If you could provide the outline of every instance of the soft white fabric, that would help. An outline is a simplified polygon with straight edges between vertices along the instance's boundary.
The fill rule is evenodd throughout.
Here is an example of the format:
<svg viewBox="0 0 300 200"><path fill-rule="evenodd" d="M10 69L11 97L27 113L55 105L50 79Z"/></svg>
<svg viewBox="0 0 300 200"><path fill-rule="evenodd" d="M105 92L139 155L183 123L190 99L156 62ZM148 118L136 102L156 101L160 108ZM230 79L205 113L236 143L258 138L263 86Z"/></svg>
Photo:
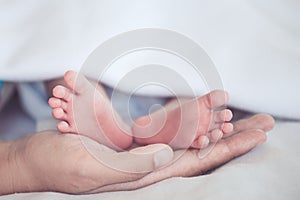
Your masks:
<svg viewBox="0 0 300 200"><path fill-rule="evenodd" d="M231 105L257 112L265 112L279 116L295 118L300 119L300 94L294 90L300 83L299 75L300 71L300 23L299 2L290 0L249 1L245 0L237 0L223 1L219 0L205 1L187 0L189 1L157 0L150 1L144 0L124 1L108 0L72 1L50 0L36 0L20 1L13 0L0 2L0 79L17 81L40 80L60 76L68 69L78 70L89 54L103 42L117 34L139 28L150 27L170 29L186 35L202 46L215 63L222 78L224 87L231 95ZM107 84L112 85L119 80L116 75L126 67L122 67L116 72L108 74ZM135 56L135 62L148 65L146 56ZM161 55L161 62L164 62L165 56ZM154 91L149 91L149 95L155 95ZM201 87L198 85L193 85L196 89ZM180 88L180 84L176 87Z"/></svg>

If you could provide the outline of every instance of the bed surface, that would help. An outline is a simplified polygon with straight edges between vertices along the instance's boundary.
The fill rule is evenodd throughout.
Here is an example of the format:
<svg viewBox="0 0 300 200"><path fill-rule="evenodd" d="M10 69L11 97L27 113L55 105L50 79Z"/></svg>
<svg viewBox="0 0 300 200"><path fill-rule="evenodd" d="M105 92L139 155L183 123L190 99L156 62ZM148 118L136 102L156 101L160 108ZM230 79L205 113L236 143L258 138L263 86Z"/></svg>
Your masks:
<svg viewBox="0 0 300 200"><path fill-rule="evenodd" d="M169 179L141 189L132 191L110 192L91 195L72 195L48 192L36 193L24 193L1 196L0 199L15 200L22 199L79 199L83 198L88 199L166 199L185 199L187 196L190 199L296 199L300 199L300 150L299 146L300 138L300 122L295 121L277 120L275 128L269 133L267 142L253 150L249 153L230 162L207 175L189 178L183 178L181 177ZM0 137L3 139L9 139L19 137L20 135L34 131L36 123L23 112L18 104L18 99L14 98L0 114ZM11 128L10 123L17 124L16 129Z"/></svg>

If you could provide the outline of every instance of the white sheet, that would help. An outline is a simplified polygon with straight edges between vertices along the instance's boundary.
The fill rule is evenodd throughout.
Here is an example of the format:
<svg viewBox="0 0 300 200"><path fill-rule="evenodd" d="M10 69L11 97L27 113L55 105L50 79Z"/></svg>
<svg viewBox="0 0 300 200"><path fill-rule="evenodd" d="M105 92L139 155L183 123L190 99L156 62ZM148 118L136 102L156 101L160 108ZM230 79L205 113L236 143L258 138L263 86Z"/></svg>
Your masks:
<svg viewBox="0 0 300 200"><path fill-rule="evenodd" d="M224 1L220 0L204 1L190 0L186 1L160 0L147 1L139 0L127 2L126 1L102 0L79 1L59 0L46 1L30 0L28 1L2 1L0 5L0 41L1 45L0 54L0 79L18 81L22 80L28 81L46 79L60 76L68 69L78 70L89 54L99 45L114 35L127 31L143 27L165 28L179 32L191 38L203 47L215 63L223 80L224 87L231 95L232 99L230 104L236 107L258 112L266 112L274 115L300 119L300 94L294 91L296 86L300 85L300 59L300 33L299 14L300 2L279 0L259 1L236 0ZM136 63L147 64L147 56L135 56ZM119 79L112 72L107 79L110 86ZM155 94L149 91L149 95ZM161 56L162 61L166 58ZM200 86L195 84L196 89Z"/></svg>

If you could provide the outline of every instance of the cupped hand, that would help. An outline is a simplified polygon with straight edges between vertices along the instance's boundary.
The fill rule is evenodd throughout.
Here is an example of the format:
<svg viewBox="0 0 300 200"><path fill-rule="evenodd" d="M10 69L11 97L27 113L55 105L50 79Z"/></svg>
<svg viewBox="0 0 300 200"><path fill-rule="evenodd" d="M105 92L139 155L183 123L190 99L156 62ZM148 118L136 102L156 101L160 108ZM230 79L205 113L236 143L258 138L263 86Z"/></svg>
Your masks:
<svg viewBox="0 0 300 200"><path fill-rule="evenodd" d="M9 164L10 168L11 186L10 190L5 191L1 191L1 194L17 192L55 191L60 192L76 194L101 192L105 191L128 190L140 188L171 177L200 175L221 165L236 157L244 154L265 141L266 137L265 132L272 129L274 125L274 119L267 115L256 115L251 118L239 121L234 124L234 131L227 137L218 142L205 157L199 160L199 150L191 149L184 151L176 151L175 155L181 155L178 159L168 166L161 167L171 162L174 155L172 151L169 146L162 144L151 145L134 149L128 152L116 152L85 137L72 134L60 134L55 131L48 131L35 134L29 135L11 143L9 154Z"/></svg>
<svg viewBox="0 0 300 200"><path fill-rule="evenodd" d="M10 162L10 167L9 171L11 179L11 187L10 191L2 191L2 193L22 192L53 191L76 194L80 193L84 193L106 185L133 181L141 178L157 168L170 162L173 157L173 151L169 146L162 144L149 145L144 147L135 148L128 152L117 152L102 145L86 137L72 134L61 134L55 131L46 131L23 137L13 142L10 146L9 158Z"/></svg>

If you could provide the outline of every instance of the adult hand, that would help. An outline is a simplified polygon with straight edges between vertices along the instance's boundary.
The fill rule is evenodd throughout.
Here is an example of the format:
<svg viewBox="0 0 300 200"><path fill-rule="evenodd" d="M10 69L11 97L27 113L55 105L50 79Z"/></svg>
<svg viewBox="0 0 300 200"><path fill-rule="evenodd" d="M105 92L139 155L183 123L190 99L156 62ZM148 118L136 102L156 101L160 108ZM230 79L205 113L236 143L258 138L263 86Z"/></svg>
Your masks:
<svg viewBox="0 0 300 200"><path fill-rule="evenodd" d="M8 145L1 145L8 147L7 167L1 166L0 171L1 177L9 181L0 181L6 185L0 187L0 194L4 194L16 192L50 191L54 191L77 194L80 193L93 193L105 191L126 190L130 190L140 188L170 177L183 176L191 176L204 174L205 172L225 163L236 157L244 154L259 144L265 141L266 137L264 132L273 128L274 122L270 116L262 115L257 115L249 119L236 122L234 130L230 136L218 142L212 150L206 157L199 159L199 150L188 150L175 162L169 166L150 173L149 172L170 162L173 157L173 152L168 146L159 144L138 148L128 152L118 153L85 137L71 134L60 134L54 131L49 131L30 135L13 142ZM181 154L181 150L174 153ZM99 162L99 158L106 162ZM90 151L85 148L88 146ZM93 155L99 155L95 158Z"/></svg>
<svg viewBox="0 0 300 200"><path fill-rule="evenodd" d="M10 143L0 142L0 157L1 161L0 172L1 181L0 186L0 194L4 194L20 192L54 191L74 194L87 192L106 185L133 181L139 179L155 169L170 162L173 157L173 151L169 146L162 144L151 145L134 149L128 152L116 152L86 137L72 134L61 134L55 131L47 131L26 136ZM102 160L100 163L99 158Z"/></svg>
<svg viewBox="0 0 300 200"><path fill-rule="evenodd" d="M199 150L191 149L187 151L175 162L171 165L151 173L140 179L134 181L123 183L108 185L89 192L92 193L107 191L128 190L137 189L171 177L186 177L205 174L204 173L226 163L236 157L241 156L265 141L266 137L265 132L271 130L274 126L274 120L271 116L259 114L247 119L240 120L234 123L234 128L233 132L217 143L211 151L206 157L199 159ZM177 151L175 155L183 152Z"/></svg>

